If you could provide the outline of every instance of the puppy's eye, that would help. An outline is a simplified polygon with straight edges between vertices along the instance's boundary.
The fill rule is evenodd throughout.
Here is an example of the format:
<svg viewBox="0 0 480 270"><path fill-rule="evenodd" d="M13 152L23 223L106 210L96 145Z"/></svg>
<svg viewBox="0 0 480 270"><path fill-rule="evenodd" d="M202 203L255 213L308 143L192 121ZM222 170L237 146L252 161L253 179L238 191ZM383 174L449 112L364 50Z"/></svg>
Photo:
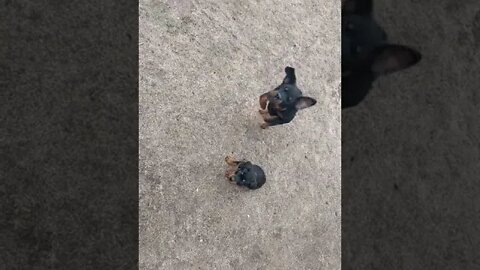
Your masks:
<svg viewBox="0 0 480 270"><path fill-rule="evenodd" d="M284 90L286 91L289 91L289 88L287 87L286 86Z"/></svg>

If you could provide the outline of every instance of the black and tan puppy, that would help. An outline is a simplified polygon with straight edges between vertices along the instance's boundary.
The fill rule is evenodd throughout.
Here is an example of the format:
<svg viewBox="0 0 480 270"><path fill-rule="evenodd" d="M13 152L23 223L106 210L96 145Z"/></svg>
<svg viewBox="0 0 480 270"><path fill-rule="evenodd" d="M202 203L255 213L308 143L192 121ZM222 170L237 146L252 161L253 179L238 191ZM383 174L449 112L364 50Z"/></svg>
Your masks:
<svg viewBox="0 0 480 270"><path fill-rule="evenodd" d="M261 187L265 184L266 180L265 174L262 168L246 160L238 161L232 155L228 155L225 160L229 167L225 173L225 176L232 182L236 183L237 185L246 187L250 189L257 189Z"/></svg>
<svg viewBox="0 0 480 270"><path fill-rule="evenodd" d="M269 92L262 94L259 99L261 109L259 111L263 118L264 122L260 127L264 129L270 126L285 124L291 122L295 116L298 110L304 109L315 105L317 101L310 97L303 96L301 90L297 87L296 82L295 69L287 66L285 70L286 75L281 85L280 85L273 90Z"/></svg>

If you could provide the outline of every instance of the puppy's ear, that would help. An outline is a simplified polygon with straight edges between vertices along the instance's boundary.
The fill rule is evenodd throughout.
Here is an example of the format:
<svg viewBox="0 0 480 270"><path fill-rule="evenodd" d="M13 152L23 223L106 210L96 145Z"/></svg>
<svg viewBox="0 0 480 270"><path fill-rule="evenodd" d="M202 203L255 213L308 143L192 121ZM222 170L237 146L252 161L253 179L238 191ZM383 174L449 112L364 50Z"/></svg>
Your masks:
<svg viewBox="0 0 480 270"><path fill-rule="evenodd" d="M373 7L373 0L345 0L342 6L342 14L347 15L369 15L372 13Z"/></svg>
<svg viewBox="0 0 480 270"><path fill-rule="evenodd" d="M384 75L405 69L414 65L418 63L422 58L421 54L417 51L411 48L401 45L390 45L392 44L382 46L374 51L374 56L372 64L371 69L376 76Z"/></svg>
<svg viewBox="0 0 480 270"><path fill-rule="evenodd" d="M287 66L285 69L286 76L285 77L283 81L284 84L295 84L296 82L295 69L291 67Z"/></svg>
<svg viewBox="0 0 480 270"><path fill-rule="evenodd" d="M316 104L318 102L314 99L309 97L300 97L296 99L295 104L295 108L298 110L304 109L312 106Z"/></svg>

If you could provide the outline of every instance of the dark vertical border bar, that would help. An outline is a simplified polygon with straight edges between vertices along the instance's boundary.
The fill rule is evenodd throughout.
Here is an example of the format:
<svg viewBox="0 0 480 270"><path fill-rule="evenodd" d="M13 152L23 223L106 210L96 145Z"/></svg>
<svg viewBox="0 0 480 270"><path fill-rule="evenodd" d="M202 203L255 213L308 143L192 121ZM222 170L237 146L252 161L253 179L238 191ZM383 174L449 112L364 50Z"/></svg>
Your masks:
<svg viewBox="0 0 480 270"><path fill-rule="evenodd" d="M342 111L342 269L436 269L480 269L480 258L478 250L480 243L480 87L478 72L480 68L480 3L473 1L386 1L374 0L374 16L385 29L390 42L415 47L422 53L422 60L417 66L378 79L366 99L357 106Z"/></svg>
<svg viewBox="0 0 480 270"><path fill-rule="evenodd" d="M1 2L0 45L0 123L0 201L0 264L7 269L136 269L138 264L138 1L46 1L6 0Z"/></svg>

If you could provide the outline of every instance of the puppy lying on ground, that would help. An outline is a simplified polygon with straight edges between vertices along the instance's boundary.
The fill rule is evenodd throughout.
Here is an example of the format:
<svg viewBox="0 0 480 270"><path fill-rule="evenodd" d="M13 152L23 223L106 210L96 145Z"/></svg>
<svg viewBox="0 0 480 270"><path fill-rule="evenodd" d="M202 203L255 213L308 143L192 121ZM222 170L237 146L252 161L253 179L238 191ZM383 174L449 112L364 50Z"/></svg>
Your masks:
<svg viewBox="0 0 480 270"><path fill-rule="evenodd" d="M264 172L262 168L246 160L238 161L232 155L228 155L225 160L229 167L226 172L225 175L230 181L235 183L240 186L246 187L253 190L261 187L266 183L266 178Z"/></svg>
<svg viewBox="0 0 480 270"><path fill-rule="evenodd" d="M280 85L273 90L269 92L262 94L259 99L261 109L258 111L262 115L264 122L260 125L263 130L269 126L285 124L291 122L295 116L298 110L304 109L315 105L317 101L310 97L305 97L297 86L296 83L295 69L287 66L285 70L286 75L281 85Z"/></svg>

